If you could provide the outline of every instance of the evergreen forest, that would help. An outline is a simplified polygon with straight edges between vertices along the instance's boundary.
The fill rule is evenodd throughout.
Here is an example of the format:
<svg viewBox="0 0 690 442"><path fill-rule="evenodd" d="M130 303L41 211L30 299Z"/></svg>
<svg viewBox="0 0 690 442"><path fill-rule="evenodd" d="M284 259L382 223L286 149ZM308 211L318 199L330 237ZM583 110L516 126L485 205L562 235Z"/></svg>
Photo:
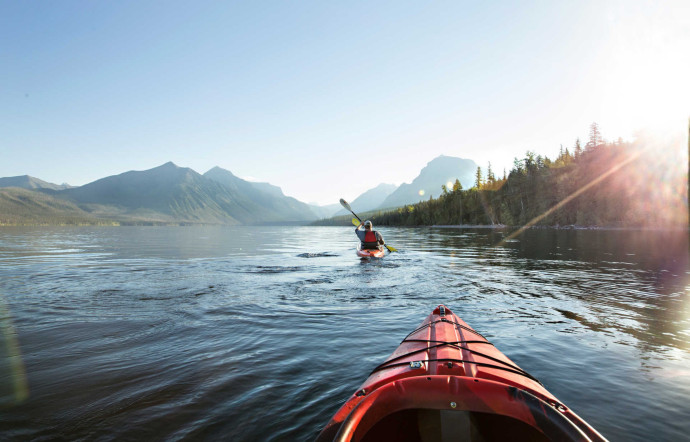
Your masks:
<svg viewBox="0 0 690 442"><path fill-rule="evenodd" d="M616 141L608 142L602 139L598 125L594 123L590 127L589 140L583 147L577 139L572 149L562 147L555 161L529 150L522 159L515 159L511 171L498 178L489 164L485 171L477 168L474 186L465 190L457 180L451 189L444 186L440 197L389 211L368 214L376 225L418 226L423 225L443 225L574 226L671 228L687 226L687 161L678 161L682 155L682 141L661 141L640 136L633 142Z"/></svg>

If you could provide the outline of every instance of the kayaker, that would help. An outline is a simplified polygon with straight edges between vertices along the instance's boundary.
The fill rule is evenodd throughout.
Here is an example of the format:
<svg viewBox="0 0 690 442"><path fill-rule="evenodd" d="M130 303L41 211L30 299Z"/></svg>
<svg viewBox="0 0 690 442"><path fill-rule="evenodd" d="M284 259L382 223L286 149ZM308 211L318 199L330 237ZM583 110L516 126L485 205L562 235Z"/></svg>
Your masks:
<svg viewBox="0 0 690 442"><path fill-rule="evenodd" d="M356 233L361 242L361 248L369 250L376 249L382 250L381 249L385 242L381 234L377 231L373 230L373 225L370 220L366 220L364 223L359 225L355 230Z"/></svg>

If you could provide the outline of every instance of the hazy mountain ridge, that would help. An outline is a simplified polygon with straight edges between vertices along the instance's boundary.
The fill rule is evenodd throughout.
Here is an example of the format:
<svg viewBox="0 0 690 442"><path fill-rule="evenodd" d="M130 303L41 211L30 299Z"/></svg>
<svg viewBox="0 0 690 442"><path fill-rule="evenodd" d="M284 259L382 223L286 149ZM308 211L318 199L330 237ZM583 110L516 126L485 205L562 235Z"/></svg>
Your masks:
<svg viewBox="0 0 690 442"><path fill-rule="evenodd" d="M28 189L45 189L60 190L73 187L65 183L60 185L44 181L40 179L27 175L21 175L23 176L5 177L0 179L0 188L13 187Z"/></svg>
<svg viewBox="0 0 690 442"><path fill-rule="evenodd" d="M244 198L260 207L264 214L261 220L255 220L259 222L300 221L311 221L316 219L317 215L313 213L309 205L301 202L294 198L285 196L279 187L266 183L257 183L246 181L237 177L228 170L219 167L215 167L202 175L208 179L217 182L233 190Z"/></svg>
<svg viewBox="0 0 690 442"><path fill-rule="evenodd" d="M252 182L248 182L254 187L259 190L268 194L278 197L285 197L285 196L281 188L266 182Z"/></svg>
<svg viewBox="0 0 690 442"><path fill-rule="evenodd" d="M374 210L380 208L383 202L399 187L393 184L388 184L382 183L375 187L368 190L349 203L356 213ZM345 215L351 213L343 209L334 214L333 216Z"/></svg>
<svg viewBox="0 0 690 442"><path fill-rule="evenodd" d="M309 204L312 211L320 219L329 218L335 215L342 207L339 203L336 203L323 206L313 204Z"/></svg>
<svg viewBox="0 0 690 442"><path fill-rule="evenodd" d="M81 208L98 216L103 216L161 222L187 222L237 224L251 219L251 213L242 206L234 203L234 197L218 184L205 179L192 169L179 167L170 162L161 166L144 171L131 171L101 179L80 187L54 192L55 196L74 202Z"/></svg>
<svg viewBox="0 0 690 442"><path fill-rule="evenodd" d="M464 189L472 186L478 165L473 160L441 155L428 163L410 184L403 183L383 201L379 207L381 209L398 207L437 197L442 193L442 185L459 179Z"/></svg>
<svg viewBox="0 0 690 442"><path fill-rule="evenodd" d="M279 187L264 183L251 183L236 177L231 172L217 167L202 175L191 169L177 166L171 162L145 171L130 171L100 179L79 187L61 188L37 179L29 180L25 177L1 179L0 183L8 185L36 186L30 189L4 188L0 202L0 224L51 224L75 223L95 224L99 223L210 224L249 224L307 222L317 219L310 206L295 199L284 195Z"/></svg>

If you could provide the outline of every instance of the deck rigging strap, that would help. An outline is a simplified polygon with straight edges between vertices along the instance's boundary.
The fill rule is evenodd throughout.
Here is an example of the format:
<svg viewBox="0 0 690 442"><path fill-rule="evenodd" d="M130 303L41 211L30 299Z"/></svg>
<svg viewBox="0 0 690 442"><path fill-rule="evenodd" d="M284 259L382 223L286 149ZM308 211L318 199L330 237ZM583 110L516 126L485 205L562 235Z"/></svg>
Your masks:
<svg viewBox="0 0 690 442"><path fill-rule="evenodd" d="M421 326L416 329L407 335L403 341L413 334L418 332L437 323L443 322L453 324L458 328L465 330L477 335L486 340L485 337L475 330L469 327L463 325L455 321L452 321L445 318L440 319Z"/></svg>
<svg viewBox="0 0 690 442"><path fill-rule="evenodd" d="M496 358L478 351L457 344L460 343L485 343L491 345L488 341L457 341L453 342L422 340L411 340L402 342L412 342L435 343L435 345L415 350L388 360L376 367L371 373L393 366L392 362L407 358L415 354L424 352L447 345L458 349L467 351L478 356L488 359L509 368L512 371L539 382L538 380L519 367L508 362ZM487 367L494 365L488 363ZM469 363L474 363L470 361L466 361ZM410 363L409 359L406 363Z"/></svg>
<svg viewBox="0 0 690 442"><path fill-rule="evenodd" d="M428 359L421 362L452 362L473 364L478 366L496 369L506 371L526 377L542 385L539 380L523 370L517 370L503 366L460 359L448 358L444 358L440 359ZM370 375L383 369L409 365L410 361L402 362L384 365L375 368Z"/></svg>
<svg viewBox="0 0 690 442"><path fill-rule="evenodd" d="M542 385L540 381L536 378L517 366L463 346L460 344L476 344L480 343L492 345L485 337L475 330L461 324L456 321L441 317L441 318L423 325L414 330L405 337L401 343L408 342L420 342L430 344L438 344L433 346L428 346L388 360L378 366L371 372L372 374L376 372L387 368L409 364L409 360L405 362L398 363L394 362L408 357L417 353L423 352L446 345L454 347L491 360L503 365L500 365L455 359L428 359L427 362L436 361L451 361L472 364L479 366L507 371L526 377ZM456 329L461 329L472 333L482 338L483 341L474 340L454 341L442 341L418 339L409 339L409 337L422 330L435 324L444 322L454 325Z"/></svg>

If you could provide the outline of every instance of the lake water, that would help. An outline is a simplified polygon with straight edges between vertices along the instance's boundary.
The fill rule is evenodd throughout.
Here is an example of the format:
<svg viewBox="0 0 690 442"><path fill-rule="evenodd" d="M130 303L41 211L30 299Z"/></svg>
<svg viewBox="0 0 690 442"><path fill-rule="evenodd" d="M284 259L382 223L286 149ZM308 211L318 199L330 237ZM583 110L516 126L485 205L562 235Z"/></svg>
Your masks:
<svg viewBox="0 0 690 442"><path fill-rule="evenodd" d="M532 230L506 242L507 232L466 229L381 229L387 241L401 251L376 262L359 261L354 252L356 239L351 227L169 227L59 228L0 228L0 321L3 342L0 346L0 439L143 439L312 440L344 401L434 307L443 302L610 440L688 440L690 436L690 310L687 232Z"/></svg>

